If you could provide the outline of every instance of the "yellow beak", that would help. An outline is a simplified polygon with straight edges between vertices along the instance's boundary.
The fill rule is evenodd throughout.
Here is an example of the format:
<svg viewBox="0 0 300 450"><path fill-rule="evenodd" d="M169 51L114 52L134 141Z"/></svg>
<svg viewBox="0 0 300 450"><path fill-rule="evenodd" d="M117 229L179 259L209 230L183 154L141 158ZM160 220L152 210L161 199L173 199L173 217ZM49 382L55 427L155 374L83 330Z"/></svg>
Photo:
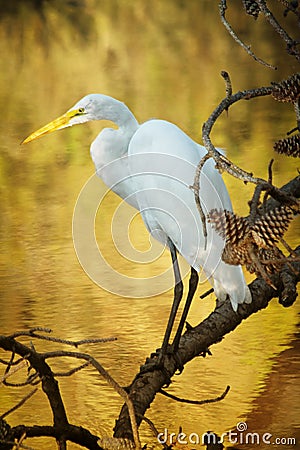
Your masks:
<svg viewBox="0 0 300 450"><path fill-rule="evenodd" d="M81 110L71 110L41 128L31 134L21 142L21 144L25 144L38 138L44 135L60 129L64 128L69 125L69 123L72 118L83 114Z"/></svg>

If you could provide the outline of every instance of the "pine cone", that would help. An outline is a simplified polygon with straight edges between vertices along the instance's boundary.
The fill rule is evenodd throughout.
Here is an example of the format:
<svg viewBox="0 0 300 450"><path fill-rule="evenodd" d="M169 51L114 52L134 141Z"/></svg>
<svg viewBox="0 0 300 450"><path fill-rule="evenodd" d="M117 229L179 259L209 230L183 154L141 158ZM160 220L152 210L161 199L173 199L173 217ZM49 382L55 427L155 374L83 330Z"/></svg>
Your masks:
<svg viewBox="0 0 300 450"><path fill-rule="evenodd" d="M243 0L243 5L245 9L247 14L253 16L256 20L258 16L260 11L260 10L259 6L255 0Z"/></svg>
<svg viewBox="0 0 300 450"><path fill-rule="evenodd" d="M258 258L264 267L264 268L268 274L272 274L278 272L282 269L283 264L285 264L287 259L284 255L278 248L274 246L275 247L264 249L265 248L260 248L258 252ZM277 261L281 259L281 262ZM274 260L277 260L275 263Z"/></svg>
<svg viewBox="0 0 300 450"><path fill-rule="evenodd" d="M247 221L245 218L237 216L232 211L223 210L225 211L214 209L209 212L208 216L208 222L212 223L213 227L222 238L232 245L236 244L240 241L244 239L245 235L249 232L249 226Z"/></svg>
<svg viewBox="0 0 300 450"><path fill-rule="evenodd" d="M300 134L299 134L283 139L279 140L275 142L273 147L276 152L280 154L285 154L288 156L296 157L300 157Z"/></svg>
<svg viewBox="0 0 300 450"><path fill-rule="evenodd" d="M222 258L223 261L228 264L235 265L243 265L247 266L251 261L249 258L249 253L248 249L249 245L249 242L246 243L241 245L234 246L230 244L226 244L223 251Z"/></svg>
<svg viewBox="0 0 300 450"><path fill-rule="evenodd" d="M293 217L293 213L291 209L287 206L280 206L268 212L267 214L255 221L255 224L251 228L251 232L255 243L260 247L266 248L267 247L273 247L276 242L281 238L287 229L289 224Z"/></svg>
<svg viewBox="0 0 300 450"><path fill-rule="evenodd" d="M222 259L225 263L233 265L244 265L248 271L264 278L266 282L271 283L269 276L275 272L279 272L286 260L282 252L276 247L276 243L283 235L293 217L293 213L290 207L282 205L270 211L263 216L258 216L254 223L250 219L250 217L239 217L232 212L213 209L208 213L208 220L219 235L225 239L225 246L222 255Z"/></svg>
<svg viewBox="0 0 300 450"><path fill-rule="evenodd" d="M296 73L291 76L285 80L277 83L275 82L271 82L273 89L272 95L275 100L283 102L290 102L294 103L300 96L300 73Z"/></svg>

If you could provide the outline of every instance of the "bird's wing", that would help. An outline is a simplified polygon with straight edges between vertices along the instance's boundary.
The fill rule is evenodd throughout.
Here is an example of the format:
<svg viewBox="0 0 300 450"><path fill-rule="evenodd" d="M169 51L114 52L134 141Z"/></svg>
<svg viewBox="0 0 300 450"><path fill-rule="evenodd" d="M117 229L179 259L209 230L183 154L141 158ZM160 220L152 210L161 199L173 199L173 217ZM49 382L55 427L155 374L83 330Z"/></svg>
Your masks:
<svg viewBox="0 0 300 450"><path fill-rule="evenodd" d="M230 266L224 263L221 258L224 246L224 241L212 228L210 224L206 222L207 232L207 241L205 241L202 222L196 204L193 190L190 188L193 184L197 165L206 152L205 148L197 144L176 126L168 122L157 120L151 120L141 125L131 140L128 151L129 166L132 182L136 191L137 199L143 219L150 233L160 241L166 243L167 238L171 239L178 250L191 266L198 270L202 267L207 277L214 279L218 297L224 297L228 293L235 304L245 299L245 283L241 268L237 266ZM208 160L202 170L200 180L200 195L201 205L206 215L213 208L231 210L231 201L225 185L219 172L215 168L214 160Z"/></svg>

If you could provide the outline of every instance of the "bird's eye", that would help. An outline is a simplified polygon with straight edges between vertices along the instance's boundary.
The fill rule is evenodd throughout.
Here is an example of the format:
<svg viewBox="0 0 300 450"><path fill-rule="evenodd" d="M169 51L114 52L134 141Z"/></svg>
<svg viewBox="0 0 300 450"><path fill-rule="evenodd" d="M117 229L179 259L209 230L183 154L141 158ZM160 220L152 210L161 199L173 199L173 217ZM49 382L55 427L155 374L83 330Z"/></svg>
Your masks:
<svg viewBox="0 0 300 450"><path fill-rule="evenodd" d="M83 108L79 108L78 111L78 113L82 114L85 113L85 109Z"/></svg>

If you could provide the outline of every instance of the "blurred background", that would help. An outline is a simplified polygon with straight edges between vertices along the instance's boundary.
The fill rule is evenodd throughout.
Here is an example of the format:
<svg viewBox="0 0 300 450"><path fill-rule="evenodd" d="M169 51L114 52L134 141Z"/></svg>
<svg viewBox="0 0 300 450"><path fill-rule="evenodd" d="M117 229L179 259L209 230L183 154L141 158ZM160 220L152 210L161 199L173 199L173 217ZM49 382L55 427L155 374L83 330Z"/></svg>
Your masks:
<svg viewBox="0 0 300 450"><path fill-rule="evenodd" d="M162 288L159 296L135 299L133 277L146 279L170 268L170 253L164 252L150 264L134 263L115 251L111 231L111 222L120 201L114 194L107 194L95 222L97 239L108 262L117 271L128 276L129 281L126 297L119 297L93 283L79 263L74 250L72 235L72 217L77 198L94 171L89 152L90 143L106 124L94 122L55 133L21 148L19 143L33 131L63 113L85 94L95 92L110 95L125 102L140 122L156 117L172 121L200 143L202 125L225 94L224 82L220 75L222 69L231 75L234 91L253 88L278 81L299 70L299 66L285 51L285 45L260 16L257 21L244 14L241 2L228 9L228 18L238 34L256 54L279 68L274 71L255 62L234 42L220 22L217 2L192 0L137 1L113 0L57 1L0 1L0 47L1 51L0 92L1 119L0 123L1 233L0 272L1 279L0 332L6 334L36 326L51 327L54 335L66 339L116 336L118 340L112 343L85 346L81 349L95 356L121 385L127 385L149 353L160 346L172 301L172 291ZM178 396L199 400L220 395L229 383L231 391L221 403L201 406L185 405L158 395L148 414L159 430L177 431L182 424L184 433L203 433L210 429L220 434L234 428L239 421L247 421L249 432L270 433L275 437L300 437L300 396L297 374L299 367L299 303L285 310L274 299L266 310L257 313L211 350L214 356L190 362L180 377L175 377L169 391ZM274 184L280 186L296 176L299 162L273 153L272 143L296 125L292 107L267 98L236 104L218 120L212 135L214 144L225 149L230 160L258 176L266 178L269 160L274 157ZM61 379L60 384L70 421L86 427L98 435L110 435L123 402L92 369L87 369L67 379ZM38 392L21 408L6 418L10 424L51 424L51 411L42 393ZM253 187L224 175L236 213L246 215ZM188 322L195 326L214 309L214 297L197 299L209 286L201 283L192 307ZM140 218L136 216L126 231L136 249L142 253L150 249L148 234ZM2 386L0 390L0 415L24 396L28 389L9 389ZM299 242L299 219L290 226L287 239L293 248ZM56 448L56 443L43 439L37 439L27 444L43 450ZM141 439L151 448L157 447L146 425L141 426ZM75 364L68 360L55 365L60 371L70 369ZM115 223L115 233L124 236L124 223L120 220ZM296 30L292 18L289 14L287 20L289 30ZM45 343L35 343L37 350L49 348ZM282 21L282 10L278 7L277 18ZM51 348L65 348L52 344Z"/></svg>

